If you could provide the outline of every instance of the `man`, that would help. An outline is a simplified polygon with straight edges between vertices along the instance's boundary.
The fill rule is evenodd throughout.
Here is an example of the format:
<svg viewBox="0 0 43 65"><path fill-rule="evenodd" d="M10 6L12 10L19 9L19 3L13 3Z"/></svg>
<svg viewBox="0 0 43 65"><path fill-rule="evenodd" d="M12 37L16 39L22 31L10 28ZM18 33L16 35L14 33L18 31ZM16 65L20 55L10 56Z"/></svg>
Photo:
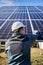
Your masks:
<svg viewBox="0 0 43 65"><path fill-rule="evenodd" d="M25 30L25 25L18 21L16 22L14 22L12 26L12 31L14 32L13 36L9 39L7 41L5 45L5 50L8 56L8 65L31 65L30 58L30 44L36 40L38 36L38 32L36 31L34 32L35 34L26 35L25 32L24 28Z"/></svg>

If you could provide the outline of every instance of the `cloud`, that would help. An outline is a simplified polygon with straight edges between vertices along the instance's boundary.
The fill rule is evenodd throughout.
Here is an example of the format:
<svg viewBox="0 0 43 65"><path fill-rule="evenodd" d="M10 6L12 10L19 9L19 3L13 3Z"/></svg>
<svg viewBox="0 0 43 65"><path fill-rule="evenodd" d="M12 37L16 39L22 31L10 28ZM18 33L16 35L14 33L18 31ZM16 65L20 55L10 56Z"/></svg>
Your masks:
<svg viewBox="0 0 43 65"><path fill-rule="evenodd" d="M14 5L12 1L10 0L0 0L0 6L13 6Z"/></svg>
<svg viewBox="0 0 43 65"><path fill-rule="evenodd" d="M0 0L0 6L17 6L21 5L21 1L20 3L21 0Z"/></svg>
<svg viewBox="0 0 43 65"><path fill-rule="evenodd" d="M19 6L26 5L24 6L28 5L32 6L33 5L34 6L35 5L39 6L37 5L43 5L43 0L0 0L0 6Z"/></svg>

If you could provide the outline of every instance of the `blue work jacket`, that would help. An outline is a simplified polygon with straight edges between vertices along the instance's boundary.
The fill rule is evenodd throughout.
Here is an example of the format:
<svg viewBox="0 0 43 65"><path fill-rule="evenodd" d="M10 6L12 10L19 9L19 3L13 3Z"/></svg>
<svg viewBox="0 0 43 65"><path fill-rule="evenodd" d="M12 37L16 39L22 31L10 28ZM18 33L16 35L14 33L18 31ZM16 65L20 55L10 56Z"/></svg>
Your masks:
<svg viewBox="0 0 43 65"><path fill-rule="evenodd" d="M5 52L7 53L8 57L8 65L31 65L30 56L30 45L37 39L39 34L38 35L38 31L37 33L33 35L34 34L25 35L27 34L24 35L19 33L15 34L9 39L7 41L5 45Z"/></svg>

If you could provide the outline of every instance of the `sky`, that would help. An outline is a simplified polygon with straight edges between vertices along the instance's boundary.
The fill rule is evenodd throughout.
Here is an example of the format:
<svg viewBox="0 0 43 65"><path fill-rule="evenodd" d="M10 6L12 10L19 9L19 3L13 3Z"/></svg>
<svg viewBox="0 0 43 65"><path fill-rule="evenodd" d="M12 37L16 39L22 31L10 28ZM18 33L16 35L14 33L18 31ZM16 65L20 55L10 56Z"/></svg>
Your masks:
<svg viewBox="0 0 43 65"><path fill-rule="evenodd" d="M43 0L0 0L0 6L28 6L26 5L31 6L39 6L39 5L43 6Z"/></svg>

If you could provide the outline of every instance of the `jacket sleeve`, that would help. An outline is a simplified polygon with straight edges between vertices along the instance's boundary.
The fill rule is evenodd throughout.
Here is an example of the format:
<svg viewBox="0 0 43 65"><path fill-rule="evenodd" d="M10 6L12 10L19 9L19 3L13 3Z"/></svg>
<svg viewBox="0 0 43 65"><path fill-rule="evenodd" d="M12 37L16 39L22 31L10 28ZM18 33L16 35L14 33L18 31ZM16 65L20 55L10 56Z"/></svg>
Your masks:
<svg viewBox="0 0 43 65"><path fill-rule="evenodd" d="M30 36L30 41L31 43L38 39L39 35L39 32L35 33L37 34L30 34L30 35L29 38Z"/></svg>

